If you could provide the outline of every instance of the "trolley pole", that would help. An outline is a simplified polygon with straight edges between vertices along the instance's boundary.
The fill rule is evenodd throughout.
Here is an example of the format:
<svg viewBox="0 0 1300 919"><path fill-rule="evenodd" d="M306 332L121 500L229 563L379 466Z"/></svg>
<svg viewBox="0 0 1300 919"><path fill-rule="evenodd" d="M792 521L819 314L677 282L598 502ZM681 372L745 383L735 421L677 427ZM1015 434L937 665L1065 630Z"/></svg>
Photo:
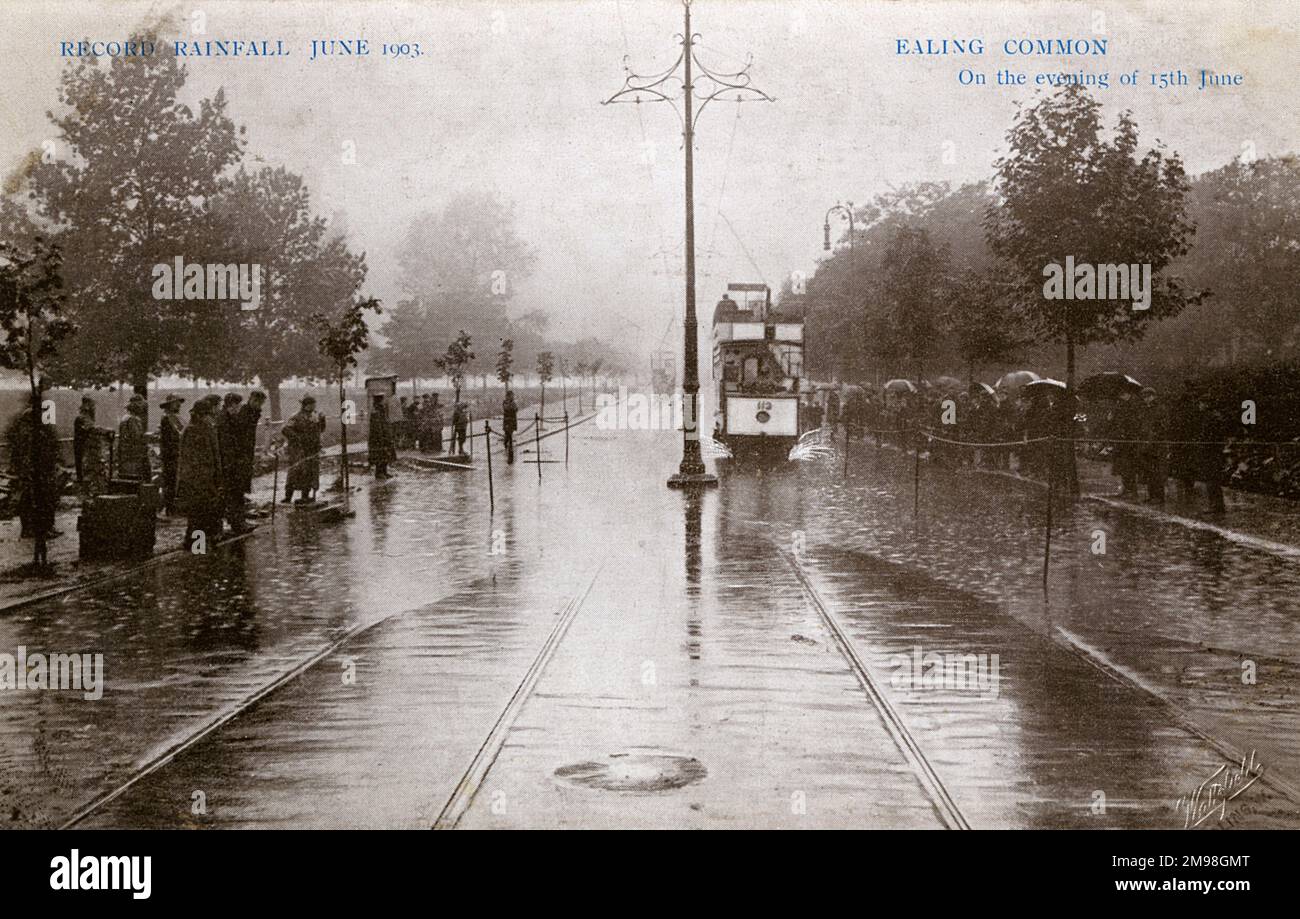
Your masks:
<svg viewBox="0 0 1300 919"><path fill-rule="evenodd" d="M699 61L695 53L695 37L691 27L691 0L682 0L684 9L684 27L681 56L667 73L643 76L629 72L622 89L603 103L675 102L671 95L676 81L681 82L684 159L685 225L685 310L683 328L684 367L683 380L683 450L678 472L670 477L667 484L673 489L717 485L717 477L707 472L702 457L699 428L698 326L695 298L695 254L693 137L698 116L711 101L725 97L729 101L774 101L772 97L751 85L748 62L739 72L727 74L716 73ZM698 66L700 85L696 84L695 70Z"/></svg>

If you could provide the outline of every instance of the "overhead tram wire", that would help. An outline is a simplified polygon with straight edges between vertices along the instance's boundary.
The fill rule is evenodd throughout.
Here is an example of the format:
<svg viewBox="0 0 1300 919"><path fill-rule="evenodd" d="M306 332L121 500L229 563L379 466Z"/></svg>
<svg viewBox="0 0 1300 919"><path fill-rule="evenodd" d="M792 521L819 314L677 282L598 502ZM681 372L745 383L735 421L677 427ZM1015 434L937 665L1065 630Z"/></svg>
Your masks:
<svg viewBox="0 0 1300 919"><path fill-rule="evenodd" d="M714 209L715 213L710 233L709 243L707 251L710 255L717 252L715 247L719 216L721 215L721 206L724 200L737 131L741 113L741 106L737 104L735 117L733 124L723 168L721 181ZM715 276L706 263L705 272L711 277Z"/></svg>
<svg viewBox="0 0 1300 919"><path fill-rule="evenodd" d="M760 280L765 284L769 284L763 272L756 262L729 218L719 210L719 214L727 225L736 241Z"/></svg>
<svg viewBox="0 0 1300 919"><path fill-rule="evenodd" d="M643 157L651 193L646 208L660 247L659 251L663 254L663 258L665 273L669 271L666 239L662 225L659 220L653 203L657 198L657 189L654 170L654 157ZM625 51L624 60L629 60L631 55L621 0L616 0L616 10ZM643 113L638 104L636 111L643 152L652 149L645 125ZM668 72L676 67L676 61ZM659 284L666 283L660 280ZM669 299L666 295L663 299Z"/></svg>

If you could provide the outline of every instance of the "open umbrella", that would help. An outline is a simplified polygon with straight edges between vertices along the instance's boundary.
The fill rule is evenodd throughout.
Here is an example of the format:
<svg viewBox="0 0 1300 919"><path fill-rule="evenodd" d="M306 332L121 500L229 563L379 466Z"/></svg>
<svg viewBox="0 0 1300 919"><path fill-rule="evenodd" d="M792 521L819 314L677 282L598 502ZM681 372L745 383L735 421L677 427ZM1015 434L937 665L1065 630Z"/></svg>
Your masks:
<svg viewBox="0 0 1300 919"><path fill-rule="evenodd" d="M965 385L959 380L951 376L942 376L934 381L935 388L949 392L957 392L965 388Z"/></svg>
<svg viewBox="0 0 1300 919"><path fill-rule="evenodd" d="M1049 378L1044 378L1027 383L1024 387L1025 394L1035 397L1044 394L1058 395L1067 389L1066 384L1061 381Z"/></svg>
<svg viewBox="0 0 1300 919"><path fill-rule="evenodd" d="M1035 372L1027 370L1008 372L998 380L996 384L997 389L1016 391L1029 383L1042 379Z"/></svg>
<svg viewBox="0 0 1300 919"><path fill-rule="evenodd" d="M903 392L916 393L918 388L909 380L899 378L890 380L884 384L884 392Z"/></svg>
<svg viewBox="0 0 1300 919"><path fill-rule="evenodd" d="M1135 394L1141 391L1143 385L1130 376L1114 371L1108 371L1093 375L1084 380L1078 387L1078 394L1083 398L1091 400L1117 399L1125 389L1129 389Z"/></svg>

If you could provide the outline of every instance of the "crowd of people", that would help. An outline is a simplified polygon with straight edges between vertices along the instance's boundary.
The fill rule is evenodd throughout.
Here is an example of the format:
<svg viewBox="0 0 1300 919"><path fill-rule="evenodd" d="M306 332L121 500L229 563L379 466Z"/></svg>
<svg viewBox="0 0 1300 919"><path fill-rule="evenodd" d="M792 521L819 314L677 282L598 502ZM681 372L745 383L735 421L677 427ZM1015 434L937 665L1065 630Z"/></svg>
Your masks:
<svg viewBox="0 0 1300 919"><path fill-rule="evenodd" d="M98 425L96 399L83 395L73 426L72 447L76 489L85 497L139 492L138 485L155 485L157 505L165 516L186 518L185 547L193 547L198 532L209 542L249 532L249 498L257 465L257 432L268 396L256 389L246 399L238 393L204 395L192 404L186 421L180 413L187 399L174 393L161 400L161 415L156 431L148 431L149 406L143 395L131 395L115 428ZM54 424L44 420L33 426L30 407L10 421L6 433L10 467L8 481L11 507L17 509L23 537L58 537L55 521L60 496L72 487L72 477L61 468L61 444ZM377 395L370 405L368 455L377 479L387 479L399 449L417 449L428 454L444 452L444 417L438 394L432 392L417 399L400 399L400 418L390 422L385 398ZM283 503L315 504L317 498L325 417L316 410L316 398L307 394L272 444L285 450L279 467L284 479ZM465 454L471 420L468 405L458 401L453 405L448 453ZM507 390L502 405L502 435L508 463L514 461L514 436L518 429L518 409L513 392ZM33 451L33 431L39 439Z"/></svg>
<svg viewBox="0 0 1300 919"><path fill-rule="evenodd" d="M148 404L143 395L132 395L115 429L98 426L96 400L84 395L73 425L73 466L77 487L86 498L111 492L123 493L135 485L150 484L158 487L163 514L187 517L186 545L199 530L209 539L219 538L227 526L233 534L248 532L247 501L254 475L257 431L267 394L254 390L247 401L238 393L202 396L191 407L187 425L179 414L185 398L173 394L162 400L158 429L152 437L147 430ZM60 444L54 425L45 421L33 426L30 407L11 422L7 431L11 475L23 537L42 533L47 539L63 535L54 529L54 519L63 485L60 479ZM309 499L318 488L318 459L323 417L304 423L301 417L315 408L311 396L303 400L303 410L284 431L291 458L301 460L290 474L291 484ZM150 442L159 444L156 469ZM38 432L37 450L32 451L32 431Z"/></svg>
<svg viewBox="0 0 1300 919"><path fill-rule="evenodd" d="M1110 460L1113 474L1120 479L1122 496L1157 503L1165 502L1167 481L1174 478L1184 499L1190 498L1197 482L1204 483L1211 511L1223 511L1223 489L1227 476L1227 444L1233 433L1227 414L1193 384L1188 384L1174 401L1164 399L1153 389L1129 385L1108 398L1083 401L1063 388L1035 387L1002 392L980 383L960 392L920 389L880 392L853 387L842 400L835 391L805 408L806 427L821 424L824 412L826 425L844 424L851 435L913 450L919 440L935 462L1004 470L1014 467L1023 474L1063 483L1076 472L1070 454L1077 446L1085 456Z"/></svg>

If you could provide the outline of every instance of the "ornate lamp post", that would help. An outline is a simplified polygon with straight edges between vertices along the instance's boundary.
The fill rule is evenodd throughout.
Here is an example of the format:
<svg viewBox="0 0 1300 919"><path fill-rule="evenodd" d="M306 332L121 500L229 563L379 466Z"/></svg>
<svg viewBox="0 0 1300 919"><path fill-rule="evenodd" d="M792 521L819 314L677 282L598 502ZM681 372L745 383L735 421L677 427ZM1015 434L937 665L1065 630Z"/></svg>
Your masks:
<svg viewBox="0 0 1300 919"><path fill-rule="evenodd" d="M668 102L678 114L682 124L685 155L685 288L683 410L683 454L679 469L668 481L669 487L680 488L717 485L717 477L706 472L699 443L699 422L698 327L695 299L695 251L693 165L693 141L696 122L708 103L734 92L734 101L774 101L770 96L750 85L749 62L737 73L716 73L700 62L693 49L698 38L691 30L690 0L683 0L685 30L681 37L682 51L674 65L663 73L644 76L628 72L623 88L603 103ZM677 111L673 98L676 82L681 84L680 93L684 111ZM696 67L699 72L699 86L696 81Z"/></svg>
<svg viewBox="0 0 1300 919"><path fill-rule="evenodd" d="M853 200L846 204L841 204L837 201L826 211L826 223L822 227L823 232L822 245L823 250L831 251L831 214L838 213L849 220L849 270L858 269L857 251L854 247L854 241L858 234L854 229L853 220ZM862 354L866 356L867 338L867 325L866 304L862 306Z"/></svg>
<svg viewBox="0 0 1300 919"><path fill-rule="evenodd" d="M850 263L853 264L853 256L855 235L853 207L853 202L849 201L846 206L838 202L827 210L824 227L824 251L831 251L832 247L830 236L830 218L833 213L839 213L847 219L849 225Z"/></svg>

